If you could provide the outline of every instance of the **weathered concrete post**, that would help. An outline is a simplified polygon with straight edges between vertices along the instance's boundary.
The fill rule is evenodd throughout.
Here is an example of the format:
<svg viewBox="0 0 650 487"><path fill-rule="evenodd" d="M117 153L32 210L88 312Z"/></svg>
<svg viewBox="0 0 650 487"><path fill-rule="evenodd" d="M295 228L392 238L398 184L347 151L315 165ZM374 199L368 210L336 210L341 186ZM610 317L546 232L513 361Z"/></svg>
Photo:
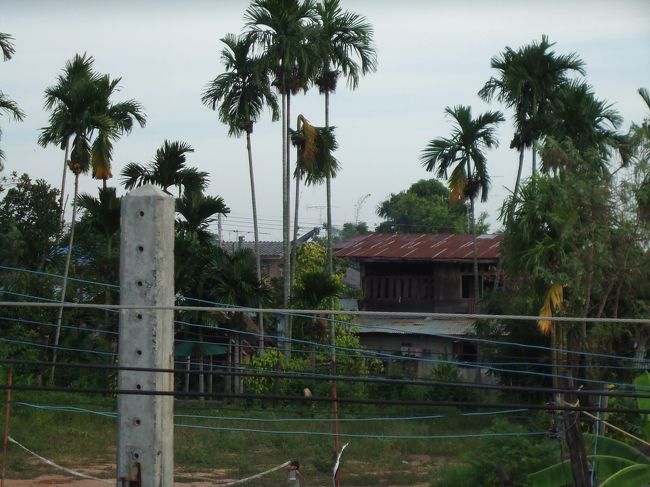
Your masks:
<svg viewBox="0 0 650 487"><path fill-rule="evenodd" d="M121 212L120 305L163 306L174 306L174 198L156 187L147 184L123 197ZM118 397L117 486L168 487L173 486L173 395L133 395L125 394ZM173 310L122 309L120 313L119 365L128 367L173 369ZM173 392L173 373L119 371L118 389Z"/></svg>

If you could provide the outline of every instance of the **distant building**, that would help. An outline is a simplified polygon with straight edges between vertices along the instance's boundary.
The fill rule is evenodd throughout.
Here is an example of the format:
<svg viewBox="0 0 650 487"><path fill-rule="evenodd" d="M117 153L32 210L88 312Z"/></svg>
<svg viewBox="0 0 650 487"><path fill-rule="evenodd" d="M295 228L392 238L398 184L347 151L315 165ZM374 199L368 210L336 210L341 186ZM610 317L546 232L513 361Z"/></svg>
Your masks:
<svg viewBox="0 0 650 487"><path fill-rule="evenodd" d="M282 277L283 263L283 241L259 241L258 246L262 275L269 278L278 278ZM226 250L233 250L239 248L246 248L255 251L255 241L246 241L243 236L240 236L237 242L222 241L221 246ZM319 228L315 228L298 238L299 245L313 239L319 232Z"/></svg>
<svg viewBox="0 0 650 487"><path fill-rule="evenodd" d="M448 234L374 234L354 237L337 245L334 255L358 262L362 297L358 302L358 309L365 311L446 313L455 314L470 314L478 311L474 288L473 253L473 239L471 235ZM366 347L403 357L434 358L446 357L464 361L475 361L475 347L471 342L460 338L471 333L473 321L461 318L449 320L379 317L360 317L354 320L360 331L361 343ZM493 286L502 237L498 235L482 235L477 237L477 248L480 297ZM420 376L425 375L431 369L432 363L412 361L413 372Z"/></svg>

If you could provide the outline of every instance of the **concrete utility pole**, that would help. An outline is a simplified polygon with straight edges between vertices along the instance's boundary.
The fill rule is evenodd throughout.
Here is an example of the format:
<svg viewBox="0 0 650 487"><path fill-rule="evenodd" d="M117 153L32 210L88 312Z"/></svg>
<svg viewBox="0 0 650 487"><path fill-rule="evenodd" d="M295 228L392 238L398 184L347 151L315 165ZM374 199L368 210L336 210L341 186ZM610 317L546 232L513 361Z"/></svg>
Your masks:
<svg viewBox="0 0 650 487"><path fill-rule="evenodd" d="M121 212L120 305L157 306L174 306L174 198L156 187L148 185L133 191L123 198ZM173 395L125 395L118 396L117 486L173 487ZM119 365L125 367L159 368L173 369L173 310L122 309L120 313ZM170 392L174 389L173 373L120 371L118 378L119 389Z"/></svg>

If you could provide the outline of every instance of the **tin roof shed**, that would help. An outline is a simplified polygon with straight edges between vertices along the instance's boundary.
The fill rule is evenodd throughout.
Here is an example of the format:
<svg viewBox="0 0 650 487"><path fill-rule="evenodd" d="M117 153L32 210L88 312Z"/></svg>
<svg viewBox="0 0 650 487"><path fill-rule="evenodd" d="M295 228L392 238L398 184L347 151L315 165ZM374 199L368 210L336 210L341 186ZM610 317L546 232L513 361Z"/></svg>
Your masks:
<svg viewBox="0 0 650 487"><path fill-rule="evenodd" d="M335 255L339 257L345 257L357 260L403 260L438 261L471 261L473 257L473 239L471 235L461 234L419 234L399 233L395 234L373 233L371 234L358 236L338 244ZM477 236L477 251L478 259L484 261L496 261L499 257L499 249L502 239L501 235L492 234Z"/></svg>

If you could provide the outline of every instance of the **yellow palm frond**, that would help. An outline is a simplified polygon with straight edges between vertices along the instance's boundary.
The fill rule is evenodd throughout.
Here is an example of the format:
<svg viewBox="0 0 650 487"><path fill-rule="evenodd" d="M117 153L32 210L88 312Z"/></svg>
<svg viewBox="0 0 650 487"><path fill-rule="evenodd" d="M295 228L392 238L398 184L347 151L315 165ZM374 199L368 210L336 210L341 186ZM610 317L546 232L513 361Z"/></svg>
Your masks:
<svg viewBox="0 0 650 487"><path fill-rule="evenodd" d="M317 151L317 131L315 127L311 126L307 120L303 118L303 123L302 130L304 138L304 144L302 154L303 163L307 168L312 168L315 162Z"/></svg>
<svg viewBox="0 0 650 487"><path fill-rule="evenodd" d="M556 311L560 309L563 303L563 287L561 283L553 283L548 290L545 297L543 305L539 312L539 316L546 317L552 317L554 309ZM554 326L551 320L540 319L537 324L541 333L548 335Z"/></svg>

